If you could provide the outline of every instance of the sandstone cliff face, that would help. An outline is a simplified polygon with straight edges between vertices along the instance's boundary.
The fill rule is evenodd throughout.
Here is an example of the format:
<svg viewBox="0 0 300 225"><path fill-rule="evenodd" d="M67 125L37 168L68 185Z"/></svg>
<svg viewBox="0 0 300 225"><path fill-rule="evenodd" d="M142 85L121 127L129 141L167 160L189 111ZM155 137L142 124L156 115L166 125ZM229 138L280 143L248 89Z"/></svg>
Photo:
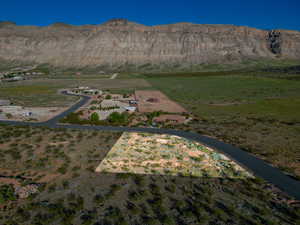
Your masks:
<svg viewBox="0 0 300 225"><path fill-rule="evenodd" d="M273 31L258 30L253 28L224 25L201 25L186 23L156 26L146 26L123 20L113 20L100 25L74 26L58 23L46 27L26 26L17 26L12 23L0 23L0 58L7 60L12 60L24 62L49 63L58 66L74 67L79 66L89 66L129 64L155 64L166 63L183 64L218 63L244 59L271 58L280 57L285 58L300 59L300 32L283 30Z"/></svg>

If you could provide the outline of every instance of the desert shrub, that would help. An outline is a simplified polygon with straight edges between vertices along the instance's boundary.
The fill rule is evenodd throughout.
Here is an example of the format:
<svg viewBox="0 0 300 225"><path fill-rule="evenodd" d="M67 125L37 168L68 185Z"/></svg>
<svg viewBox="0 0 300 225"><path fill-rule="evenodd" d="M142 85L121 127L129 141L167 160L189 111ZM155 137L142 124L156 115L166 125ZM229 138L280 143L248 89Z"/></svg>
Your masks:
<svg viewBox="0 0 300 225"><path fill-rule="evenodd" d="M151 183L150 185L149 183L149 187L151 191L151 193L155 195L159 195L160 193L160 187L154 183Z"/></svg>
<svg viewBox="0 0 300 225"><path fill-rule="evenodd" d="M13 117L14 116L10 113L6 113L6 117L9 119L12 119Z"/></svg>
<svg viewBox="0 0 300 225"><path fill-rule="evenodd" d="M67 194L67 199L70 203L71 202L76 200L76 195L75 194L71 192L72 193Z"/></svg>
<svg viewBox="0 0 300 225"><path fill-rule="evenodd" d="M140 207L138 207L133 203L129 201L127 201L127 205L126 206L127 208L131 213L136 215L140 213L141 210L138 208Z"/></svg>
<svg viewBox="0 0 300 225"><path fill-rule="evenodd" d="M194 157L190 156L191 159L197 162L200 162L204 160L206 158L203 156Z"/></svg>
<svg viewBox="0 0 300 225"><path fill-rule="evenodd" d="M13 185L1 185L0 188L0 204L4 203L11 200L16 200L16 195L15 197Z"/></svg>
<svg viewBox="0 0 300 225"><path fill-rule="evenodd" d="M116 174L116 177L120 179L127 179L132 175L128 173L118 173L120 174Z"/></svg>
<svg viewBox="0 0 300 225"><path fill-rule="evenodd" d="M31 215L28 211L23 209L24 208L18 207L17 211L16 212L16 216L18 217L18 221L24 223L30 219Z"/></svg>
<svg viewBox="0 0 300 225"><path fill-rule="evenodd" d="M58 168L57 171L58 172L62 174L65 174L67 171L67 166L65 163L64 165Z"/></svg>
<svg viewBox="0 0 300 225"><path fill-rule="evenodd" d="M18 160L22 158L22 155L20 154L21 153L16 150L14 150L10 151L10 153L11 157L15 160Z"/></svg>
<svg viewBox="0 0 300 225"><path fill-rule="evenodd" d="M159 221L156 219L148 216L144 216L143 219L144 224L151 225L155 225L159 224Z"/></svg>
<svg viewBox="0 0 300 225"><path fill-rule="evenodd" d="M176 186L173 184L169 184L165 186L165 189L171 193L174 193L176 189Z"/></svg>
<svg viewBox="0 0 300 225"><path fill-rule="evenodd" d="M145 184L144 179L142 176L138 175L135 175L137 176L133 176L135 177L133 178L136 185L141 186L143 186Z"/></svg>
<svg viewBox="0 0 300 225"><path fill-rule="evenodd" d="M74 166L72 169L72 171L77 171L81 169L81 166Z"/></svg>
<svg viewBox="0 0 300 225"><path fill-rule="evenodd" d="M56 218L52 215L54 214L46 213L40 213L40 212L36 214L33 218L33 224L49 224Z"/></svg>
<svg viewBox="0 0 300 225"><path fill-rule="evenodd" d="M128 198L132 201L137 201L142 197L135 191L129 191L128 194Z"/></svg>
<svg viewBox="0 0 300 225"><path fill-rule="evenodd" d="M75 178L80 176L80 174L76 172L75 171L72 175L72 178Z"/></svg>
<svg viewBox="0 0 300 225"><path fill-rule="evenodd" d="M48 192L51 193L55 191L56 189L56 184L53 184L48 187Z"/></svg>
<svg viewBox="0 0 300 225"><path fill-rule="evenodd" d="M167 225L175 225L176 223L172 217L166 215L164 216L163 216L161 220L162 224Z"/></svg>
<svg viewBox="0 0 300 225"><path fill-rule="evenodd" d="M62 182L62 184L64 189L67 189L69 186L69 181L65 180Z"/></svg>
<svg viewBox="0 0 300 225"><path fill-rule="evenodd" d="M43 139L43 137L42 136L38 136L36 140L35 141L36 143L40 143Z"/></svg>
<svg viewBox="0 0 300 225"><path fill-rule="evenodd" d="M109 187L111 188L107 194L106 195L107 198L114 196L117 191L121 190L122 187L121 186L116 184L113 184Z"/></svg>
<svg viewBox="0 0 300 225"><path fill-rule="evenodd" d="M109 206L109 207L105 209L105 216L106 216L111 219L115 219L115 220L120 218L122 214L120 209L117 207Z"/></svg>
<svg viewBox="0 0 300 225"><path fill-rule="evenodd" d="M38 187L38 191L41 192L43 192L45 190L46 186L46 184L40 184Z"/></svg>
<svg viewBox="0 0 300 225"><path fill-rule="evenodd" d="M92 224L93 218L91 215L87 214L83 214L82 216L81 214L80 220L81 218L82 222L81 224L85 225L89 225Z"/></svg>
<svg viewBox="0 0 300 225"><path fill-rule="evenodd" d="M96 204L103 204L105 200L105 198L100 194L96 194L98 195L95 195L94 199L93 199Z"/></svg>
<svg viewBox="0 0 300 225"><path fill-rule="evenodd" d="M85 169L90 172L94 172L94 167L92 166L90 166Z"/></svg>
<svg viewBox="0 0 300 225"><path fill-rule="evenodd" d="M77 199L77 209L83 209L84 207L84 198L80 196L78 196Z"/></svg>

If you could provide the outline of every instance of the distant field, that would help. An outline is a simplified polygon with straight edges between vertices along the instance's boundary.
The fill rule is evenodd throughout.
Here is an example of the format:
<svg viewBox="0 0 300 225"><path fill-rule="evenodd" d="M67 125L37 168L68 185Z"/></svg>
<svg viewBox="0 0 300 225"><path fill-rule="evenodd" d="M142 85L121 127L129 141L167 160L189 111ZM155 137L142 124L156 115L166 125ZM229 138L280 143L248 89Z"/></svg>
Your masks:
<svg viewBox="0 0 300 225"><path fill-rule="evenodd" d="M43 78L50 79L72 79L76 80L89 79L107 79L111 77L111 75L107 74L84 74L76 75L75 71L74 73L70 74L64 74L46 75L42 75ZM35 79L35 78L40 79L40 77L35 77L34 75L30 76Z"/></svg>
<svg viewBox="0 0 300 225"><path fill-rule="evenodd" d="M58 90L63 87L57 86L53 86L36 84L29 84L23 86L5 85L4 88L2 84L0 87L0 99L10 99L14 105L19 105L36 107L51 106L68 106L73 104L79 97L67 96L58 93Z"/></svg>
<svg viewBox="0 0 300 225"><path fill-rule="evenodd" d="M279 167L300 177L299 151L300 147L300 83L296 81L268 78L247 76L231 75L222 76L180 77L175 76L161 77L152 75L147 79L153 86L153 88L161 90L171 98L176 101L199 118L199 122L193 122L188 129L190 129L215 136L228 142L237 145L246 150L258 155L266 160L271 162Z"/></svg>
<svg viewBox="0 0 300 225"><path fill-rule="evenodd" d="M139 79L122 80L98 79L50 79L40 80L36 79L34 80L27 80L19 82L11 83L0 83L0 98L9 99L18 104L29 106L67 106L72 104L76 101L77 97L69 96L62 95L58 93L59 89L74 87L79 86L87 86L104 90L109 89L129 89L142 88L150 86L145 80Z"/></svg>

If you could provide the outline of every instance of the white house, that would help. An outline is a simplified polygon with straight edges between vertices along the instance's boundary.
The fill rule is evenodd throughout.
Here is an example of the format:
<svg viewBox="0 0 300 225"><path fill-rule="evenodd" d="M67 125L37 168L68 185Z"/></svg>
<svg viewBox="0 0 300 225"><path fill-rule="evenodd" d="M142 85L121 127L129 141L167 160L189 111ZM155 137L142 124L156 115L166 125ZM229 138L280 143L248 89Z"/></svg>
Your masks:
<svg viewBox="0 0 300 225"><path fill-rule="evenodd" d="M128 106L129 107L124 107L126 111L131 112L135 112L136 111L136 107Z"/></svg>
<svg viewBox="0 0 300 225"><path fill-rule="evenodd" d="M129 106L129 104L128 103L124 103L119 101L113 100L108 100L106 99L102 101L100 105L101 105L101 108L116 107L124 108Z"/></svg>

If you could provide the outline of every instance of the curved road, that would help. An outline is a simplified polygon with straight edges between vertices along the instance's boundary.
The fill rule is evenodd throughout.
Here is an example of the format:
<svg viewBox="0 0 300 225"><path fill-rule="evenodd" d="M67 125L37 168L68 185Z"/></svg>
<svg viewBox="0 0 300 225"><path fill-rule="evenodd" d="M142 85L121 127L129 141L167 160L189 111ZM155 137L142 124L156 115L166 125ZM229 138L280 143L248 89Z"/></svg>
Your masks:
<svg viewBox="0 0 300 225"><path fill-rule="evenodd" d="M132 132L144 132L162 134L167 134L176 135L182 137L207 145L207 146L215 149L221 153L226 155L239 164L249 170L253 172L256 176L260 177L273 184L291 196L300 201L300 182L286 175L278 169L268 164L264 161L238 148L212 138L194 133L177 130L154 128L126 127L100 126L79 125L71 124L67 125L63 124L58 124L58 121L70 113L75 111L89 101L90 97L77 95L83 98L67 110L60 114L45 122L36 123L32 122L9 121L5 120L0 120L0 123L10 125L14 125L21 126L19 125L32 126L45 126L51 128L66 128L90 130L109 131ZM62 94L71 95L65 92Z"/></svg>

